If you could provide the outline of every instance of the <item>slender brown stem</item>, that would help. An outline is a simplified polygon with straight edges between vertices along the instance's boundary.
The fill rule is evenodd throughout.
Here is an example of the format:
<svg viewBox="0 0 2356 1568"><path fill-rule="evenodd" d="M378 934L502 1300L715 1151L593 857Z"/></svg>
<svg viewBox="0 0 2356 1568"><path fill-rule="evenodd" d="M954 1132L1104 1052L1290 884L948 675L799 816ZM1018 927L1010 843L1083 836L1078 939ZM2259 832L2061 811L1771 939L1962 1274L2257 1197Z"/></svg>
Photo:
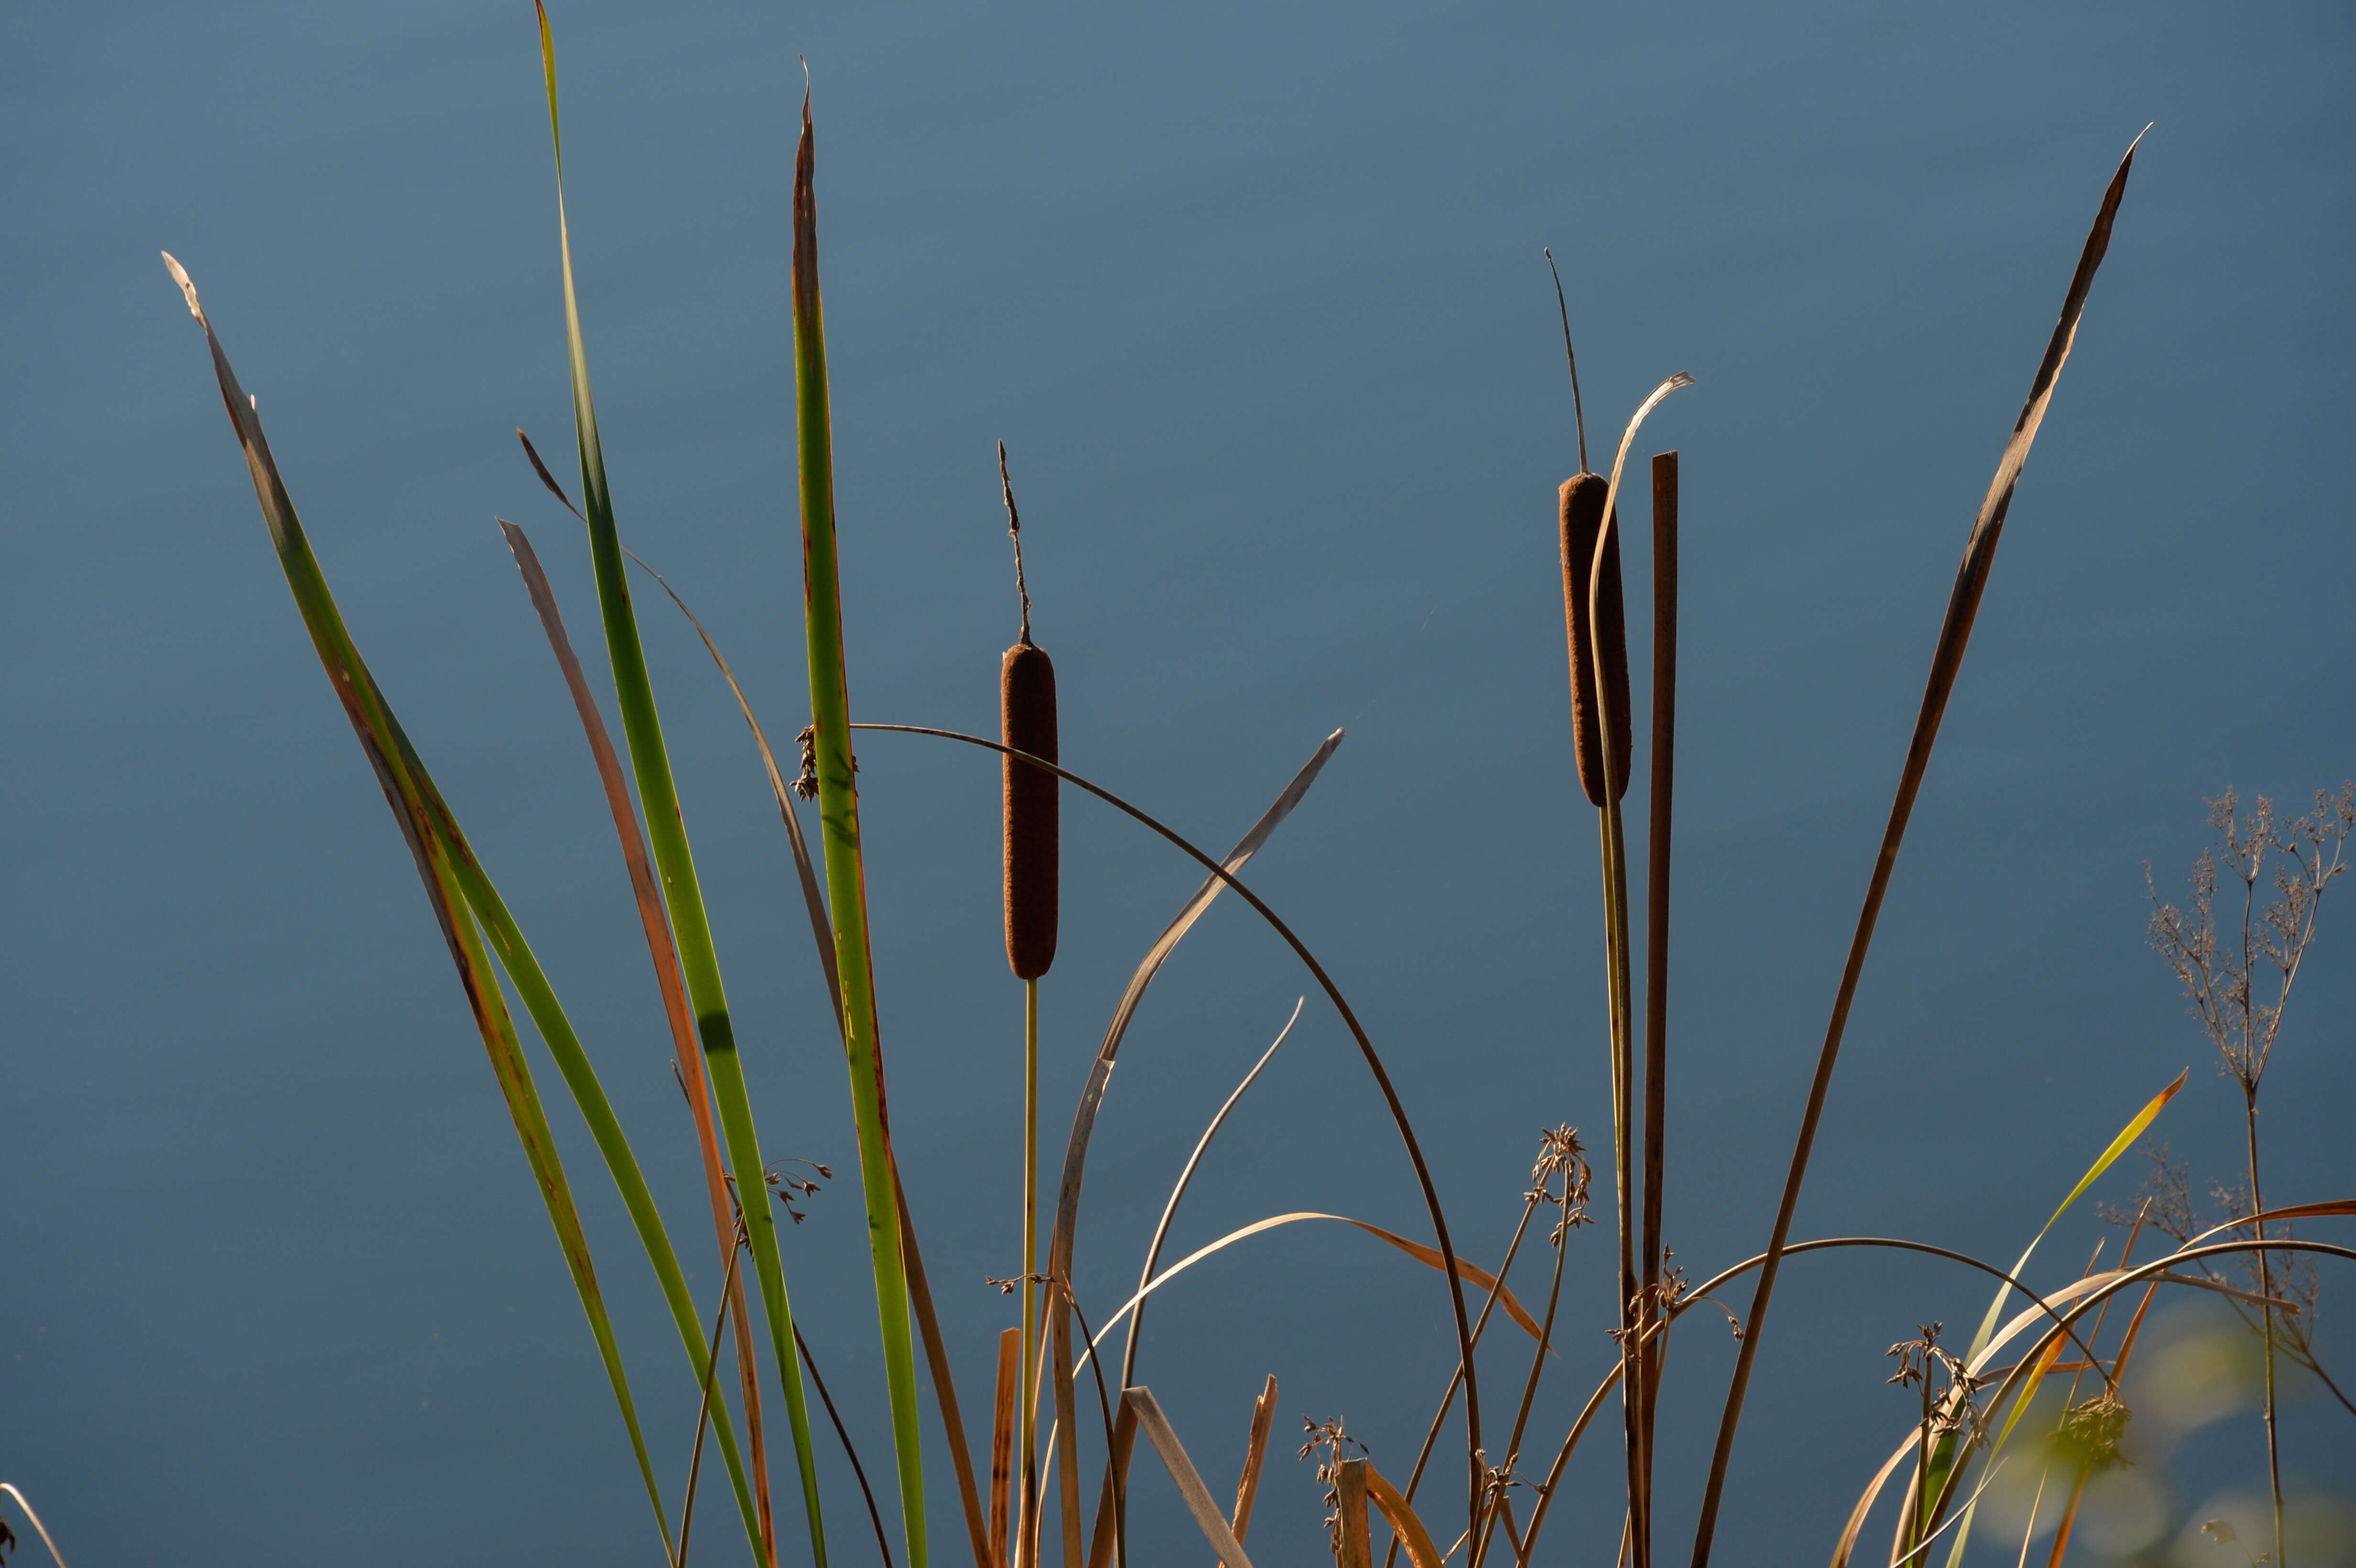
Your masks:
<svg viewBox="0 0 2356 1568"><path fill-rule="evenodd" d="M1619 1246L1618 1333L1623 1359L1636 1355L1638 1285L1635 1264L1636 1238L1633 1208L1633 1155L1634 1125L1627 882L1622 823L1618 801L1608 796L1602 811L1607 907L1612 1086L1614 1125L1615 1211ZM1629 1510L1633 1519L1643 1509L1641 1386L1635 1376L1623 1376L1622 1386ZM1604 752L1607 778L1615 767L1607 725Z"/></svg>
<svg viewBox="0 0 2356 1568"><path fill-rule="evenodd" d="M728 1317L730 1299L736 1285L737 1267L742 1243L731 1247L722 1290L722 1307L715 1318L710 1344L688 1479L674 1568L684 1568L700 1473L700 1466L723 1339Z"/></svg>
<svg viewBox="0 0 2356 1568"><path fill-rule="evenodd" d="M1036 1371L1039 1357L1039 1286L1033 1277L1036 1272L1037 1104L1038 1092L1038 983L1035 977L1025 982L1023 1082L1024 1093L1022 1211L1022 1365L1018 1445L1022 1478L1020 1505L1017 1515L1018 1562L1026 1568L1033 1562L1039 1514L1039 1479L1036 1448Z"/></svg>
<svg viewBox="0 0 2356 1568"><path fill-rule="evenodd" d="M1540 1200L1535 1191L1526 1197L1525 1211L1517 1225L1473 1329L1472 1340L1476 1349L1515 1260L1531 1216ZM1411 1504L1438 1435L1462 1381L1462 1365L1453 1370L1440 1406L1436 1412L1402 1494L1405 1501ZM1402 1541L1395 1534L1385 1562L1385 1568L1393 1568Z"/></svg>
<svg viewBox="0 0 2356 1568"><path fill-rule="evenodd" d="M1679 459L1675 451L1655 455L1652 464L1654 548L1654 651L1648 832L1643 1213L1641 1252L1644 1285L1639 1327L1655 1321L1664 1271L1663 1228L1665 1141L1666 1037L1678 592ZM1645 1343L1639 1366L1642 1505L1635 1512L1633 1550L1638 1568L1650 1568L1652 1558L1652 1498L1655 1413L1665 1342L1655 1339Z"/></svg>
<svg viewBox="0 0 2356 1568"><path fill-rule="evenodd" d="M1555 1239L1556 1258L1546 1312L1506 1452L1505 1469L1509 1474L1517 1467L1520 1447L1550 1347L1551 1329L1555 1322L1569 1240L1570 1187L1575 1176L1567 1170L1563 1175L1565 1221ZM1472 1568L1480 1568L1494 1533L1497 1517L1502 1510L1503 1492L1499 1491L1497 1507L1492 1509L1489 1530L1485 1531L1471 1560Z"/></svg>
<svg viewBox="0 0 2356 1568"><path fill-rule="evenodd" d="M986 1520L975 1478L958 1399L903 1180L894 1154L891 1158L893 1180L912 1305L933 1380L936 1401L951 1456L977 1568L994 1568Z"/></svg>
<svg viewBox="0 0 2356 1568"><path fill-rule="evenodd" d="M1529 1424L1529 1408L1538 1401L1538 1378L1546 1370L1546 1353L1555 1339L1555 1307L1562 1296L1562 1262L1571 1255L1571 1172L1565 1169L1562 1173L1562 1230L1555 1238L1555 1282L1546 1289L1546 1319L1538 1328L1538 1349L1529 1356L1529 1381L1522 1385L1522 1407L1513 1414L1513 1436L1505 1446L1505 1470L1517 1469L1522 1459L1522 1434ZM1489 1546L1485 1537L1472 1562L1479 1566Z"/></svg>
<svg viewBox="0 0 2356 1568"><path fill-rule="evenodd" d="M798 1326L794 1329L794 1338L801 1360L809 1372L851 1464L869 1512L884 1568L892 1568L893 1560L879 1509L858 1456Z"/></svg>
<svg viewBox="0 0 2356 1568"><path fill-rule="evenodd" d="M2276 1417L2276 1353L2270 1264L2263 1244L2256 1253L2261 1296L2267 1298L2260 1309L2265 1349L2265 1421L2275 1535L2274 1563L2284 1568L2283 1513ZM2247 1146L2252 1211L2254 1216L2265 1212L2260 1186L2255 1107L2256 1081L2253 1078L2244 1080ZM2263 1243L2266 1238L2263 1220L2253 1221L2256 1239Z"/></svg>
<svg viewBox="0 0 2356 1568"><path fill-rule="evenodd" d="M1936 644L1925 692L1824 1040L1721 1418L1697 1528L1691 1565L1707 1568L1734 1440L1772 1296L1850 1010L1891 874L1958 674L2017 485L2072 347L2093 281L2106 252L2136 148L2131 145L2109 183L2069 286L2059 319L1969 536Z"/></svg>

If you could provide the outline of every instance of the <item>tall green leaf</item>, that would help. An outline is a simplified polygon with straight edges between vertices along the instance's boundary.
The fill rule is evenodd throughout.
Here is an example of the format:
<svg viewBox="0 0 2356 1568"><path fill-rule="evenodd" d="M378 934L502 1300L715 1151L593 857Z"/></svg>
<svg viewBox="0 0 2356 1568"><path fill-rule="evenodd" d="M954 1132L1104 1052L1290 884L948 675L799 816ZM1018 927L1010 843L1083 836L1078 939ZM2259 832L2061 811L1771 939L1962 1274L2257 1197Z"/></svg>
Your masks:
<svg viewBox="0 0 2356 1568"><path fill-rule="evenodd" d="M910 1568L925 1568L926 1556L918 1410L908 1288L896 1209L871 952L843 649L831 464L830 417L815 229L813 130L807 91L794 179L792 279L797 422L809 675L823 848L843 1024Z"/></svg>
<svg viewBox="0 0 2356 1568"><path fill-rule="evenodd" d="M672 1545L665 1512L585 1239L557 1150L480 933L468 912L464 879L481 874L463 844L453 842L438 796L349 636L267 445L254 400L241 389L185 270L167 252L163 258L206 334L221 395L239 438L283 571L322 665L402 828L457 971L494 1072L571 1272L624 1418L669 1560Z"/></svg>
<svg viewBox="0 0 2356 1568"><path fill-rule="evenodd" d="M561 130L552 37L545 9L536 0L557 173L563 293L573 401L591 551L616 696L643 813L743 1210L796 1450L814 1556L820 1568L827 1559L807 1400L792 1341L792 1319L757 1138L722 978L634 614L606 479L582 334L563 203Z"/></svg>

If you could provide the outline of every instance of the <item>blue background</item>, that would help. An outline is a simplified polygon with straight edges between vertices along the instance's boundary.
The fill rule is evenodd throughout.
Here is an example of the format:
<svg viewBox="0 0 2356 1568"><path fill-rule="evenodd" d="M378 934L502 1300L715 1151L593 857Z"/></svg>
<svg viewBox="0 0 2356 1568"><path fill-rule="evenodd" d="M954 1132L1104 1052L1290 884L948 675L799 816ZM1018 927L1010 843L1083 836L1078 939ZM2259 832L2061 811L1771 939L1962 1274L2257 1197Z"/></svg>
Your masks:
<svg viewBox="0 0 2356 1568"><path fill-rule="evenodd" d="M1699 1278L1762 1244L1957 556L2105 183L2132 136L2153 120L2080 340L2022 486L1857 1007L1796 1234L1905 1233L2008 1263L2135 1106L2190 1064L2160 1128L2195 1173L2232 1179L2239 1099L2143 940L2145 859L2169 894L2202 840L2201 798L2233 785L2300 807L2354 770L2345 428L2353 407L2346 6L1187 6L1154 15L567 2L557 13L575 264L625 541L670 575L726 648L775 737L806 716L791 448L787 220L798 54L817 89L820 201L855 716L991 731L999 652L1016 626L991 443L1004 440L1019 493L1039 637L1058 662L1066 763L1222 848L1319 741L1349 738L1249 877L1326 960L1384 1051L1437 1168L1460 1246L1494 1263L1542 1124L1610 1146L1594 837L1569 749L1553 493L1576 464L1554 302L1539 248L1561 261L1601 463L1622 420L1661 378L1692 371L1639 439L1684 453L1684 639L1668 1236ZM530 7L498 5L14 7L0 20L0 797L14 826L0 910L0 1475L30 1493L70 1562L647 1562L645 1503L579 1312L397 834L291 610L196 328L155 257L188 265L248 386L358 639L565 996L709 1296L701 1200L666 1034L578 726L491 521L524 524L605 688L578 526L558 513L517 454L519 423L571 472L552 184ZM996 766L985 755L903 737L863 743L873 910L900 1154L973 1414L1014 1271L1021 991L998 934ZM877 1479L889 1468L845 1089L789 862L742 724L691 633L657 597L642 614L766 1147L843 1176L787 1239L799 1316ZM1172 1288L1141 1366L1216 1489L1239 1456L1250 1399L1272 1370L1282 1415L1343 1415L1396 1475L1453 1356L1436 1277L1355 1232L1307 1225L1244 1244ZM1720 1541L1730 1561L1810 1562L1910 1416L1880 1347L1944 1317L1967 1335L1987 1291L1953 1266L1837 1253L1794 1264L1777 1297ZM1201 1127L1309 983L1235 901L1181 948L1139 1017L1101 1120L1076 1285L1085 1304L1124 1296L1163 1195ZM1331 1209L1419 1233L1424 1221L1380 1102L1332 1012L1317 1003L1215 1146L1172 1241L1188 1249L1265 1212ZM1134 962L1195 874L1162 844L1067 794L1063 954L1043 991L1051 1170L1086 1062ZM2268 1197L2347 1195L2351 933L2344 888L2267 1081ZM636 1244L553 1072L540 1067L675 1507L694 1399ZM1683 1552L1731 1355L1722 1329L1680 1339L1662 1435L1664 1553ZM1562 1369L1537 1412L1540 1471L1611 1353L1608 1223L1576 1239ZM1611 1434L1575 1460L1543 1556L1607 1562L1620 1532ZM2246 1413L2144 1467L2175 1500L2259 1484L2263 1444ZM1271 1458L1251 1539L1268 1561L1315 1561L1317 1486L1285 1444ZM2317 1397L2285 1415L2290 1479L2346 1489L2348 1418ZM1158 1477L1140 1482L1139 1563L1197 1563L1205 1552ZM829 1441L830 1534L842 1562L873 1542ZM2100 1235L2091 1200L2040 1253L2040 1279L2080 1268ZM928 1466L937 1560L963 1550L945 1453ZM697 1559L739 1559L724 1493L712 1492ZM1504 1339L1487 1364L1492 1425L1526 1364ZM1630 551L1632 643L1649 645L1643 549Z"/></svg>

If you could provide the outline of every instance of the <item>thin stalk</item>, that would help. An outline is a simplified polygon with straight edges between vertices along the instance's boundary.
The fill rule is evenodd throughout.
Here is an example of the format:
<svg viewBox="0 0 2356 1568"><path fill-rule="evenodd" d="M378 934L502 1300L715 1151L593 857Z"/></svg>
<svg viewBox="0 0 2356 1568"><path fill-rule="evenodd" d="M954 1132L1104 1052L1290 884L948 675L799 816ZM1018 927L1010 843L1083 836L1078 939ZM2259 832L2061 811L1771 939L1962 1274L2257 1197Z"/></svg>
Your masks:
<svg viewBox="0 0 2356 1568"><path fill-rule="evenodd" d="M721 1293L723 1302L714 1320L701 1385L701 1394L675 1559L675 1568L685 1568L705 1435L714 1394L715 1378L732 1297L735 1288L741 1248L732 1247Z"/></svg>
<svg viewBox="0 0 2356 1568"><path fill-rule="evenodd" d="M1905 1541L1906 1547L1911 1549L1924 1538L1930 1528L1932 1496L1930 1464L1933 1432L1933 1392L1931 1359L1926 1349L1922 1371L1921 1395L1922 1413L1918 1437L1918 1450L1913 1522Z"/></svg>
<svg viewBox="0 0 2356 1568"><path fill-rule="evenodd" d="M2263 1213L2254 1104L2265 1058L2254 1049L2254 986L2251 978L2252 929L2255 879L2265 853L2263 842L2254 848L2249 870L2244 877L2245 894L2241 936L2241 1025L2244 1051L2237 1076L2244 1093L2248 1169L2253 1213ZM2276 1350L2272 1305L2261 1306L2261 1328L2265 1351L2265 1399L2263 1415L2266 1437L2275 1550L2271 1560L2277 1568L2287 1568L2284 1554L2283 1522L2276 1424ZM2269 1259L2262 1243L2255 1255L2262 1297L2273 1297ZM2255 1240L2263 1243L2266 1236L2263 1221L2254 1223Z"/></svg>
<svg viewBox="0 0 2356 1568"><path fill-rule="evenodd" d="M1639 1320L1645 1328L1657 1319L1665 1262L1663 1232L1665 1140L1666 1038L1678 593L1679 460L1674 450L1653 459L1653 517L1654 651L1648 832L1643 1237L1641 1246L1644 1287ZM1665 1339L1647 1340L1641 1353L1642 1426L1641 1477L1647 1506L1639 1517L1634 1548L1641 1563L1651 1563L1651 1499L1657 1404Z"/></svg>
<svg viewBox="0 0 2356 1568"><path fill-rule="evenodd" d="M1505 1468L1509 1474L1517 1467L1521 1445L1550 1345L1551 1331L1556 1317L1570 1234L1569 1196L1571 1173L1564 1173L1566 1221L1555 1239L1556 1259L1545 1317L1507 1448ZM1485 1560L1505 1495L1499 1491L1499 1507L1492 1509L1488 1528L1484 1531L1470 1562L1476 1568Z"/></svg>
<svg viewBox="0 0 2356 1568"><path fill-rule="evenodd" d="M1215 1115L1186 1162L1161 1216L1140 1274L1139 1286L1141 1291L1151 1282L1177 1210L1210 1144L1230 1113L1289 1036L1306 1003L1304 997L1298 999L1287 1024ZM1126 1333L1120 1383L1124 1387L1133 1385L1136 1360L1146 1303L1141 1300L1131 1313Z"/></svg>
<svg viewBox="0 0 2356 1568"><path fill-rule="evenodd" d="M1556 1241L1556 1257L1547 1309L1513 1432L1506 1449L1508 1468L1514 1467L1518 1458L1522 1440L1550 1347L1551 1330L1556 1317L1571 1229L1566 1222ZM1568 1189L1572 1177L1565 1172L1566 1211L1568 1215Z"/></svg>
<svg viewBox="0 0 2356 1568"><path fill-rule="evenodd" d="M2274 1563L2284 1565L2283 1513L2276 1422L2276 1352L2270 1264L2263 1244L2257 1252L2261 1294L2268 1302L2260 1308L2265 1350L2265 1418L2275 1535ZM2245 1122L2253 1215L2264 1213L2260 1183L2255 1113L2255 1083L2245 1080ZM2253 1222L2256 1239L2262 1243L2266 1238L2263 1220ZM2249 942L2244 934L2245 953Z"/></svg>
<svg viewBox="0 0 2356 1568"><path fill-rule="evenodd" d="M1098 1336L1092 1332L1066 1277L1058 1276L1056 1288L1080 1325L1087 1360L1098 1395L1103 1434L1108 1456L1108 1504L1113 1509L1115 1568L1127 1568L1125 1518L1126 1503L1124 1465L1120 1462L1119 1439L1097 1349Z"/></svg>
<svg viewBox="0 0 2356 1568"><path fill-rule="evenodd" d="M828 897L843 1008L845 1051L852 1097L908 1563L924 1568L927 1560L914 1335L894 1187L849 711L831 467L830 417L815 219L813 127L806 91L793 191L793 293L797 426L809 679Z"/></svg>
<svg viewBox="0 0 2356 1568"><path fill-rule="evenodd" d="M1615 1215L1619 1243L1618 1328L1623 1358L1636 1354L1637 1279L1634 1262L1636 1239L1633 1219L1633 1121L1628 901L1623 833L1619 801L1607 791L1607 801L1601 811L1607 901L1612 1089L1614 1128ZM1643 1405L1640 1380L1623 1374L1622 1385L1630 1516L1633 1521L1643 1519ZM1614 762L1608 714L1601 729L1605 778L1613 778ZM1599 679L1599 712L1608 700ZM1650 1568L1639 1556L1634 1568ZM1595 635L1600 667L1601 634Z"/></svg>
<svg viewBox="0 0 2356 1568"><path fill-rule="evenodd" d="M602 453L578 307L563 198L561 130L552 37L543 5L538 10L558 186L562 274L573 405L591 553L616 698L648 837L738 1190L748 1195L766 1191L766 1175L722 977L634 613ZM794 1441L815 1563L824 1568L827 1559L814 1451L800 1371L791 1349L792 1318L773 1217L767 1204L748 1199L742 1205Z"/></svg>
<svg viewBox="0 0 2356 1568"><path fill-rule="evenodd" d="M1535 1192L1526 1199L1525 1208L1471 1336L1476 1349L1515 1260L1530 1219L1539 1201ZM1402 1495L1404 1503L1411 1504L1431 1451L1462 1380L1462 1365L1453 1370L1442 1403L1433 1418ZM1393 1568L1401 1541L1395 1535L1385 1563L1385 1568Z"/></svg>
<svg viewBox="0 0 2356 1568"><path fill-rule="evenodd" d="M1035 1536L1029 1524L1036 1517L1037 1500L1035 1370L1039 1354L1038 1328L1037 1242L1038 1055L1038 980L1025 981L1023 1170L1021 1298L1022 1364L1018 1440L1023 1478L1017 1540L1027 1544L1017 1552L1020 1561L1029 1563L1027 1545Z"/></svg>
<svg viewBox="0 0 2356 1568"><path fill-rule="evenodd" d="M874 1496L854 1446L826 1387L805 1339L797 1326L795 1336L797 1348L851 1467L871 1519L884 1568L894 1568L887 1536Z"/></svg>
<svg viewBox="0 0 2356 1568"><path fill-rule="evenodd" d="M912 1302L951 1460L977 1568L993 1568L986 1512L977 1485L948 1349L943 1339L904 1180L894 1157L894 1180L897 1212Z"/></svg>

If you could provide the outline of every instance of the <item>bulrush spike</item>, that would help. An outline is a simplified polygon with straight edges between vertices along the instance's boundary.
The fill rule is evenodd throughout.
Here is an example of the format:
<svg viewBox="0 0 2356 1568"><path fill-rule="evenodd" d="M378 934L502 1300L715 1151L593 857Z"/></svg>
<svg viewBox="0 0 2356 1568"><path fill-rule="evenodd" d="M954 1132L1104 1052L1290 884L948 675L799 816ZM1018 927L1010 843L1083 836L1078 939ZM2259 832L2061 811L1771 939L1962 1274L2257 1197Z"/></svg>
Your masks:
<svg viewBox="0 0 2356 1568"><path fill-rule="evenodd" d="M1059 894L1058 778L1009 756L1002 761L1004 912L1007 955L1014 976L1027 981L1042 977L1053 965L1057 938ZM999 451L1002 488L1014 545L1023 614L1020 640L1004 653L1001 667L1001 744L1050 762L1058 761L1055 670L1049 656L1031 640L1029 600L1022 571L1018 519L1001 443Z"/></svg>
<svg viewBox="0 0 2356 1568"><path fill-rule="evenodd" d="M1610 485L1603 475L1582 473L1563 483L1559 494L1559 517L1574 741L1580 781L1591 805L1605 805L1601 733L1598 723L1596 672L1589 624L1589 577ZM1629 681L1620 555L1620 530L1615 525L1605 543L1597 600L1605 686L1612 729L1613 775L1610 798L1623 797L1629 784L1633 748Z"/></svg>

